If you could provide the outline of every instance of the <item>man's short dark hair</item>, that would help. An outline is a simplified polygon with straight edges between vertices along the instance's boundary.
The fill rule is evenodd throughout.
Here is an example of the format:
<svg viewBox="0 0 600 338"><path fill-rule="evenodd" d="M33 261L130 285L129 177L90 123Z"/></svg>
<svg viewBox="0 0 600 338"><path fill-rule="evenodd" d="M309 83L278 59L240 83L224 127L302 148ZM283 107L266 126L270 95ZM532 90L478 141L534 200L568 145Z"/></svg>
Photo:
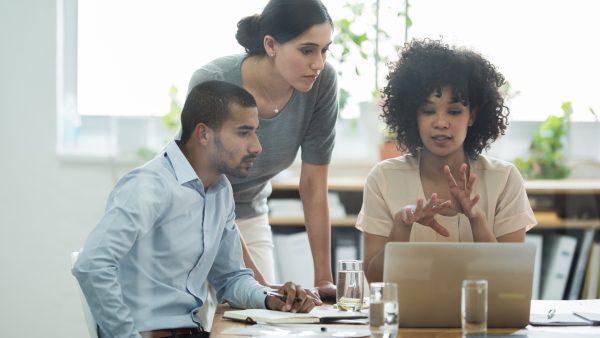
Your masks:
<svg viewBox="0 0 600 338"><path fill-rule="evenodd" d="M196 85L189 93L186 99L181 115L181 129L182 127L181 143L185 144L189 139L198 123L203 123L214 130L219 130L222 125L230 116L230 108L231 104L237 104L243 107L256 107L256 101L250 93L241 87L224 81L211 80Z"/></svg>

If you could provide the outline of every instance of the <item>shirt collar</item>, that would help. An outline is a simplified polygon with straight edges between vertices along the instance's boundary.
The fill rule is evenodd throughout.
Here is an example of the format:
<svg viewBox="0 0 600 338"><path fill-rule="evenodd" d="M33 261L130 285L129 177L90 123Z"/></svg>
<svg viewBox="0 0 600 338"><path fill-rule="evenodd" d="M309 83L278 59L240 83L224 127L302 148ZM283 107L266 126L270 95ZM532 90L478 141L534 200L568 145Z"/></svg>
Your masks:
<svg viewBox="0 0 600 338"><path fill-rule="evenodd" d="M191 165L175 141L171 141L166 147L165 152L170 161L174 171L178 183L182 185L188 182L196 180L200 181L196 173Z"/></svg>
<svg viewBox="0 0 600 338"><path fill-rule="evenodd" d="M171 163L177 180L180 185L183 185L188 182L197 182L201 185L201 190L204 190L204 185L197 175L195 171L175 141L171 141L165 148L165 152ZM227 186L227 178L222 173L209 189L217 191Z"/></svg>

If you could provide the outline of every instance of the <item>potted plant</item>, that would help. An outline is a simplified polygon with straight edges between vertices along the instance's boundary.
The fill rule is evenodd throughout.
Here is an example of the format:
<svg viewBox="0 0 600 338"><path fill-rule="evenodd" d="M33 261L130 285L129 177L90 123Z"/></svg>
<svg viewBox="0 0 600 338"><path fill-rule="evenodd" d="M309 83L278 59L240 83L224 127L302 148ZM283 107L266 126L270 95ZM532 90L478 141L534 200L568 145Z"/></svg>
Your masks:
<svg viewBox="0 0 600 338"><path fill-rule="evenodd" d="M570 171L566 164L565 155L563 149L564 144L570 131L570 117L572 113L572 107L571 102L564 102L561 107L563 112L562 116L551 115L539 125L534 134L530 147L530 154L528 158L524 159L520 157L515 159L515 164L524 177L530 179L561 179L567 177Z"/></svg>
<svg viewBox="0 0 600 338"><path fill-rule="evenodd" d="M383 1L375 0L372 4L374 19L374 24L370 26L360 25L359 20L365 16L365 3L360 1L348 2L343 6L350 12L348 17L340 19L335 22L336 32L334 39L334 47L340 50L336 53L332 51L332 56L341 66L338 72L340 76L340 84L339 99L341 120L351 119L354 126L358 125L358 118L363 119L362 123L367 130L369 141L375 142L374 146L379 148L379 160L399 156L400 152L397 148L394 135L390 134L384 127L379 118L380 112L380 106L379 101L381 96L379 82L381 68L386 60L380 56L380 40L389 38L388 34L380 25L380 14ZM360 81L361 73L358 62L364 63L368 61L372 62L374 79L370 100L358 103L359 108L350 113L344 110L348 108L348 103L352 93L347 89L346 84L355 81ZM403 10L395 12L397 16L404 19L404 39L406 42L408 31L412 23L408 13L409 1L405 0ZM348 74L348 67L344 67L348 62L353 62L352 73Z"/></svg>

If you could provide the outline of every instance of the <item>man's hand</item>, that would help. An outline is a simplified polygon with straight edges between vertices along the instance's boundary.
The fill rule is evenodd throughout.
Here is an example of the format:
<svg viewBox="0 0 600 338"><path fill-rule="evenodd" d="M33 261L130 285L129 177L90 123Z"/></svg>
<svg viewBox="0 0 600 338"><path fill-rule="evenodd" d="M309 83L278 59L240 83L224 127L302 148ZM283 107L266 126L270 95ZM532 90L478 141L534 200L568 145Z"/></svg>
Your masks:
<svg viewBox="0 0 600 338"><path fill-rule="evenodd" d="M311 311L316 304L316 299L312 296L302 287L292 282L287 282L276 291L283 297L267 295L266 301L266 305L268 309L294 313L298 312L303 313L307 313Z"/></svg>
<svg viewBox="0 0 600 338"><path fill-rule="evenodd" d="M304 290L313 301L315 304L315 306L319 306L323 304L319 291L315 288L313 289L303 288ZM265 285L267 286L274 290L278 290L284 286L281 284L268 284L270 285ZM334 293L333 297L335 298L335 285L334 288Z"/></svg>

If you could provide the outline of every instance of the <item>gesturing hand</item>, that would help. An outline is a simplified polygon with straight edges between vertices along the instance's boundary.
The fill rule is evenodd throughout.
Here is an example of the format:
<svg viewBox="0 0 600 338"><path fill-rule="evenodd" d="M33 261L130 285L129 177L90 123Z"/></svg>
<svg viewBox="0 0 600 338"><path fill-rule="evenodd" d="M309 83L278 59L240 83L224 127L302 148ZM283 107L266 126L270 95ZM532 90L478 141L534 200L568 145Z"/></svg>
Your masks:
<svg viewBox="0 0 600 338"><path fill-rule="evenodd" d="M436 214L445 207L450 206L450 200L443 200L438 198L436 193L433 193L429 201L425 202L423 198L418 198L416 207L410 206L405 207L402 211L402 219L405 224L409 225L415 222L417 222L423 225L428 226L441 235L446 237L450 236L448 230L442 226L434 219L434 215Z"/></svg>
<svg viewBox="0 0 600 338"><path fill-rule="evenodd" d="M452 196L458 203L452 203L453 208L458 212L462 213L470 219L480 216L481 210L475 206L480 198L480 194L477 194L471 199L472 190L477 178L475 174L471 173L468 180L466 179L467 164L463 163L460 168L459 174L459 179L458 184L452 174L448 165L444 165L444 171L450 188L450 192Z"/></svg>

